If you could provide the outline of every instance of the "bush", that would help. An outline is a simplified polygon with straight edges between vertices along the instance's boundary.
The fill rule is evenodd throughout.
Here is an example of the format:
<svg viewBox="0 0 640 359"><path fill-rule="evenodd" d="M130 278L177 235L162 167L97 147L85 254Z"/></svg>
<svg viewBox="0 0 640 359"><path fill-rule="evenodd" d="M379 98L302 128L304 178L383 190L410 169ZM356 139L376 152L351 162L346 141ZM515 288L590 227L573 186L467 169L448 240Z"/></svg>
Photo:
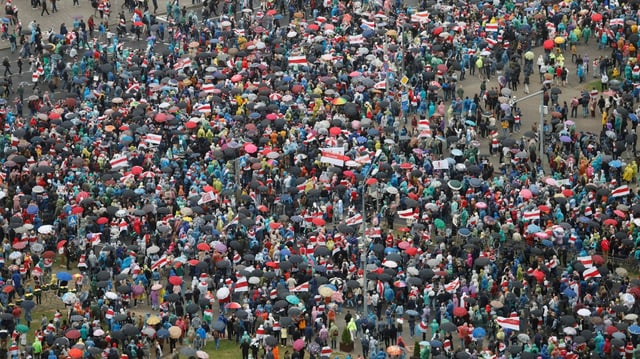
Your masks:
<svg viewBox="0 0 640 359"><path fill-rule="evenodd" d="M412 357L415 358L420 358L420 346L417 342L415 343L414 344L414 349Z"/></svg>
<svg viewBox="0 0 640 359"><path fill-rule="evenodd" d="M342 344L352 344L353 342L351 335L348 329L345 327L342 332L341 343Z"/></svg>

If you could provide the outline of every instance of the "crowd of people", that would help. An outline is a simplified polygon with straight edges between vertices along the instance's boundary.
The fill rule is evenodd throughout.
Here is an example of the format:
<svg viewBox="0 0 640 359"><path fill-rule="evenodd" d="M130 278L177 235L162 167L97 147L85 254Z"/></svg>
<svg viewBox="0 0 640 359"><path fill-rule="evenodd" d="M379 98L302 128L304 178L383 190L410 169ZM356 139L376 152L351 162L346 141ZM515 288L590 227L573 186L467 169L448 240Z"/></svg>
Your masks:
<svg viewBox="0 0 640 359"><path fill-rule="evenodd" d="M435 358L638 358L638 280L633 278L639 257L636 144L638 64L637 4L606 2L419 2L276 2L203 2L202 11L174 1L166 3L167 22L154 16L163 4L130 1L113 13L108 3L96 2L93 16L44 33L34 20L23 30L15 7L8 2L2 33L13 37L11 51L29 64L32 82L4 86L9 95L0 103L2 122L2 269L0 354L9 357L161 357L165 355L206 358L227 339L237 344L244 358L325 358L340 350L362 358L406 357ZM523 112L515 94L535 89L541 85L547 120L530 129L521 126ZM573 98L562 99L562 88L592 79L599 83ZM584 132L576 122L581 117L601 115L601 133ZM31 318L35 306L58 308L53 317ZM590 60L586 53L589 42L612 55ZM12 61L5 62L5 77L10 80ZM479 78L478 93L465 84Z"/></svg>

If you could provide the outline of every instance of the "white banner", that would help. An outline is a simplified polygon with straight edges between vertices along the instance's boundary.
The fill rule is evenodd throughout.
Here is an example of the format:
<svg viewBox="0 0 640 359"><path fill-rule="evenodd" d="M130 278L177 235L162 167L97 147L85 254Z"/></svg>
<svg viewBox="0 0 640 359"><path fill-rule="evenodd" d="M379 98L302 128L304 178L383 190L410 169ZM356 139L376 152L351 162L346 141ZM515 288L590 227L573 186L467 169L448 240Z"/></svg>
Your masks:
<svg viewBox="0 0 640 359"><path fill-rule="evenodd" d="M446 160L441 160L437 161L433 161L433 168L436 170L448 170L449 168L449 162Z"/></svg>

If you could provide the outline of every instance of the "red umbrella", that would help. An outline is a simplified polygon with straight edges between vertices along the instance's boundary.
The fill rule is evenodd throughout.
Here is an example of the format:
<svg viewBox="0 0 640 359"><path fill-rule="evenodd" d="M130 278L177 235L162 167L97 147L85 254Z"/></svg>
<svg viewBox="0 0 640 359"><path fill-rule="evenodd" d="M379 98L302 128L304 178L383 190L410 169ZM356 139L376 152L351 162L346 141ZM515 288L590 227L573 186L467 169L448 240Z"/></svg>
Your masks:
<svg viewBox="0 0 640 359"><path fill-rule="evenodd" d="M282 224L277 222L271 222L269 226L271 227L269 228L276 230L281 228L282 226Z"/></svg>
<svg viewBox="0 0 640 359"><path fill-rule="evenodd" d="M312 223L317 226L324 226L326 224L325 220L319 217L317 217L312 219Z"/></svg>
<svg viewBox="0 0 640 359"><path fill-rule="evenodd" d="M260 205L259 207L258 205L258 210L261 212L265 213L269 211L268 207L264 205Z"/></svg>
<svg viewBox="0 0 640 359"><path fill-rule="evenodd" d="M96 220L96 221L97 224L102 225L107 224L109 222L108 218L104 217L101 217Z"/></svg>
<svg viewBox="0 0 640 359"><path fill-rule="evenodd" d="M545 40L543 44L543 48L546 50L552 50L555 46L555 44L553 40L549 39L547 40Z"/></svg>
<svg viewBox="0 0 640 359"><path fill-rule="evenodd" d="M377 183L379 181L375 178L369 178L368 180L367 178L366 185L372 185Z"/></svg>
<svg viewBox="0 0 640 359"><path fill-rule="evenodd" d="M265 265L268 267L276 269L279 266L277 262L269 261L271 262L267 262Z"/></svg>
<svg viewBox="0 0 640 359"><path fill-rule="evenodd" d="M65 334L65 336L69 339L78 339L81 335L80 331L76 329L69 329Z"/></svg>
<svg viewBox="0 0 640 359"><path fill-rule="evenodd" d="M63 240L57 243L57 249L61 249L67 242L66 240Z"/></svg>
<svg viewBox="0 0 640 359"><path fill-rule="evenodd" d="M162 113L157 113L154 118L155 121L159 123L162 123L167 121L167 115L168 114L160 112Z"/></svg>
<svg viewBox="0 0 640 359"><path fill-rule="evenodd" d="M468 313L467 309L463 307L455 307L453 310L453 312L454 316L459 317L463 317L467 315Z"/></svg>
<svg viewBox="0 0 640 359"><path fill-rule="evenodd" d="M202 242L197 244L197 249L200 251L207 251L211 250L211 249L210 245L204 242Z"/></svg>
<svg viewBox="0 0 640 359"><path fill-rule="evenodd" d="M69 357L70 357L73 359L79 359L83 358L84 354L82 350L78 348L71 348L68 352Z"/></svg>
<svg viewBox="0 0 640 359"><path fill-rule="evenodd" d="M195 266L199 264L200 261L196 259L192 259L187 262L192 266Z"/></svg>
<svg viewBox="0 0 640 359"><path fill-rule="evenodd" d="M183 279L181 277L175 276L170 276L168 280L170 284L175 285L180 285L183 283Z"/></svg>
<svg viewBox="0 0 640 359"><path fill-rule="evenodd" d="M436 27L437 28L434 28L433 33L436 37L437 36L444 31L443 27Z"/></svg>
<svg viewBox="0 0 640 359"><path fill-rule="evenodd" d="M410 247L410 243L406 241L401 241L403 242L398 243L398 248L405 250L406 249Z"/></svg>
<svg viewBox="0 0 640 359"><path fill-rule="evenodd" d="M598 22L602 21L603 15L599 13L595 13L591 15L591 17L592 21L597 22Z"/></svg>
<svg viewBox="0 0 640 359"><path fill-rule="evenodd" d="M610 219L606 219L603 223L604 225L609 226L607 225L617 226L618 222L615 219L609 218Z"/></svg>
<svg viewBox="0 0 640 359"><path fill-rule="evenodd" d="M604 258L600 255L592 255L591 257L594 265L595 265L599 266L604 264Z"/></svg>
<svg viewBox="0 0 640 359"><path fill-rule="evenodd" d="M190 129L196 129L194 128L198 127L198 122L194 121L188 121L186 122L185 123L185 128Z"/></svg>
<svg viewBox="0 0 640 359"><path fill-rule="evenodd" d="M14 287L10 285L7 285L2 288L2 290L3 292L8 294L12 292L14 289Z"/></svg>
<svg viewBox="0 0 640 359"><path fill-rule="evenodd" d="M540 283L542 283L543 282L545 277L545 273L541 271L538 269L537 269L533 271L532 276Z"/></svg>
<svg viewBox="0 0 640 359"><path fill-rule="evenodd" d="M331 127L329 130L329 134L333 136L337 136L341 134L342 130L341 128L337 127Z"/></svg>
<svg viewBox="0 0 640 359"><path fill-rule="evenodd" d="M144 170L143 167L139 166L133 166L131 169L131 173L137 176L141 174Z"/></svg>
<svg viewBox="0 0 640 359"><path fill-rule="evenodd" d="M241 304L240 304L236 302L231 302L225 305L226 310L227 309L240 309L242 308Z"/></svg>
<svg viewBox="0 0 640 359"><path fill-rule="evenodd" d="M626 215L623 211L619 210L617 210L617 209L613 211L615 215L619 217L624 219L625 217L626 219Z"/></svg>
<svg viewBox="0 0 640 359"><path fill-rule="evenodd" d="M27 241L19 241L21 242L16 242L13 244L13 248L19 250L21 250L25 248L27 244Z"/></svg>
<svg viewBox="0 0 640 359"><path fill-rule="evenodd" d="M410 247L405 250L405 251L408 255L413 256L417 254L418 250L416 247Z"/></svg>
<svg viewBox="0 0 640 359"><path fill-rule="evenodd" d="M73 213L71 214L82 214L84 212L84 208L79 206L77 206L73 208L71 212Z"/></svg>
<svg viewBox="0 0 640 359"><path fill-rule="evenodd" d="M42 253L42 257L45 258L54 258L56 256L55 252L51 251L44 251L46 252Z"/></svg>
<svg viewBox="0 0 640 359"><path fill-rule="evenodd" d="M406 163L402 163L400 166L401 169L408 170L413 168L413 164L412 164L408 162L404 162Z"/></svg>

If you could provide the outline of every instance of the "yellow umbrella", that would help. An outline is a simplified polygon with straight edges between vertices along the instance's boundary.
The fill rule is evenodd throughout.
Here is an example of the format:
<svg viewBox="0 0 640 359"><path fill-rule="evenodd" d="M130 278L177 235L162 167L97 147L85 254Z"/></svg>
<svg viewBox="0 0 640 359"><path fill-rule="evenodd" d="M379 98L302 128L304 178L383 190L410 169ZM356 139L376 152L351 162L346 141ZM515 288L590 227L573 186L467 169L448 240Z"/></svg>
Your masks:
<svg viewBox="0 0 640 359"><path fill-rule="evenodd" d="M560 36L559 36L554 39L554 42L559 45L564 43L565 42L565 38Z"/></svg>
<svg viewBox="0 0 640 359"><path fill-rule="evenodd" d="M323 297L327 298L332 296L334 292L335 291L331 288L327 286L322 286L318 288L318 293Z"/></svg>
<svg viewBox="0 0 640 359"><path fill-rule="evenodd" d="M393 36L393 37L397 36L397 31L395 30L388 30L386 33L387 36Z"/></svg>
<svg viewBox="0 0 640 359"><path fill-rule="evenodd" d="M160 323L161 322L161 318L156 315L152 315L147 319L146 323L149 325L156 325Z"/></svg>

